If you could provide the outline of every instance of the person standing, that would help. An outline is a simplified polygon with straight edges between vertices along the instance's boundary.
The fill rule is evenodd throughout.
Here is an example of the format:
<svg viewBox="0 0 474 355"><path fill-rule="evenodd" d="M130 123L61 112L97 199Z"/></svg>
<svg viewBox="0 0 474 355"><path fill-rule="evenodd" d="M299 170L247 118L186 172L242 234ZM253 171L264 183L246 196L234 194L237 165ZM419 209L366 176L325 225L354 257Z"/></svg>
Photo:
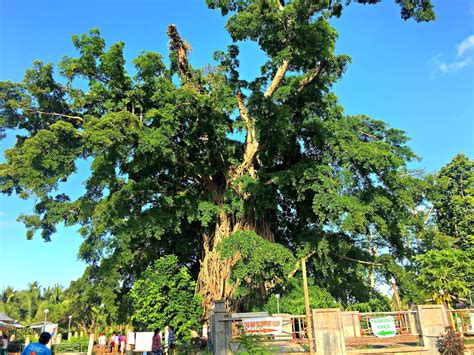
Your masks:
<svg viewBox="0 0 474 355"><path fill-rule="evenodd" d="M107 343L106 337L104 333L101 333L98 339L99 351L101 353L105 353L106 351L106 341Z"/></svg>
<svg viewBox="0 0 474 355"><path fill-rule="evenodd" d="M34 342L29 344L21 353L21 355L52 355L51 351L46 345L50 342L51 338L51 334L47 332L43 332L40 336L38 342L39 343Z"/></svg>
<svg viewBox="0 0 474 355"><path fill-rule="evenodd" d="M176 341L176 337L174 327L170 325L168 327L168 333L169 331L168 338L168 351L169 353L173 353L173 350L175 346Z"/></svg>
<svg viewBox="0 0 474 355"><path fill-rule="evenodd" d="M153 355L162 355L162 344L161 340L160 329L158 328L156 329L155 329L153 338L152 339L152 349Z"/></svg>
<svg viewBox="0 0 474 355"><path fill-rule="evenodd" d="M7 355L8 343L8 335L4 333L2 336L2 355Z"/></svg>
<svg viewBox="0 0 474 355"><path fill-rule="evenodd" d="M118 352L119 340L119 339L115 332L113 332L112 335L111 339L112 351L113 353L117 353Z"/></svg>
<svg viewBox="0 0 474 355"><path fill-rule="evenodd" d="M124 334L121 334L119 338L120 342L120 351L123 355L124 354L126 345L126 338Z"/></svg>

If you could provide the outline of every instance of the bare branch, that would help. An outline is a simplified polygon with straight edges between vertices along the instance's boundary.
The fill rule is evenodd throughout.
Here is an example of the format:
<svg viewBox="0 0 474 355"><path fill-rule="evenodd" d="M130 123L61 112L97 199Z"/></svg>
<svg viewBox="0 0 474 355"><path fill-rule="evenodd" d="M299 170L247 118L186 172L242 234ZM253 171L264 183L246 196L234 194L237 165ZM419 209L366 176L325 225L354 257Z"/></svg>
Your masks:
<svg viewBox="0 0 474 355"><path fill-rule="evenodd" d="M191 48L189 44L181 38L177 30L176 25L173 24L168 26L168 31L167 33L170 38L170 49L176 52L178 57L178 67L182 80L192 79L192 74L189 69L189 64L187 56Z"/></svg>
<svg viewBox="0 0 474 355"><path fill-rule="evenodd" d="M332 254L340 258L362 264L366 265L375 266L383 266L383 264L379 263L372 262L355 259L348 257L336 254ZM297 273L301 266L301 262L299 259L296 263L295 269L293 269L291 273L288 276L288 278L291 278ZM310 253L303 257L303 259L307 260L311 257L316 253L316 249L310 252Z"/></svg>
<svg viewBox="0 0 474 355"><path fill-rule="evenodd" d="M72 119L76 120L82 123L83 123L83 119L82 117L69 115L57 113L47 112L42 111L29 108L25 107L21 107L21 109L35 113L40 114L54 116Z"/></svg>
<svg viewBox="0 0 474 355"><path fill-rule="evenodd" d="M358 263L366 265L375 266L383 266L383 264L379 263L366 261L355 259L348 257L336 254L333 254L336 256L342 259L355 262Z"/></svg>
<svg viewBox="0 0 474 355"><path fill-rule="evenodd" d="M364 135L373 139L377 140L379 139L375 136L366 132L361 130L362 129L358 129L358 131Z"/></svg>

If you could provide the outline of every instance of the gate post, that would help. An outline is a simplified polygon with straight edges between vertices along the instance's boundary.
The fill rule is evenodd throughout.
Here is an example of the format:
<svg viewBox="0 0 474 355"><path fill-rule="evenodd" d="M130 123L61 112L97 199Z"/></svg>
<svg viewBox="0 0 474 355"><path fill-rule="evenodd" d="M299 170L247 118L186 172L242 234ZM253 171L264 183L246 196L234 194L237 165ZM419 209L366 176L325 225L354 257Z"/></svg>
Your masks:
<svg viewBox="0 0 474 355"><path fill-rule="evenodd" d="M209 313L210 327L210 337L212 349L212 353L215 355L223 355L232 354L230 349L229 344L232 339L231 322L229 315L231 315L225 311L225 301L214 301L214 309Z"/></svg>
<svg viewBox="0 0 474 355"><path fill-rule="evenodd" d="M446 312L444 305L417 305L417 317L418 328L421 333L421 342L424 347L427 348L429 354L439 354L436 345L437 338L445 331L445 327L449 325Z"/></svg>
<svg viewBox="0 0 474 355"><path fill-rule="evenodd" d="M344 355L346 354L344 334L342 318L340 309L336 308L337 309L320 309L312 310L312 322L313 320L316 348L316 353L319 355L330 355L337 354Z"/></svg>

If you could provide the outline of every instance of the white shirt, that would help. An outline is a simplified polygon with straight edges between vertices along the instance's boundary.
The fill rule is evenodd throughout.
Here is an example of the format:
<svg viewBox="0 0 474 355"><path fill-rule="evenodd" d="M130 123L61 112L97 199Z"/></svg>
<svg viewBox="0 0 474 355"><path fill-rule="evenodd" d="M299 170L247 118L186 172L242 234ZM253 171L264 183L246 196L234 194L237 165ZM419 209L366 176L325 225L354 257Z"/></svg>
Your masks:
<svg viewBox="0 0 474 355"><path fill-rule="evenodd" d="M101 345L106 345L106 337L105 335L101 335L98 340L100 346Z"/></svg>

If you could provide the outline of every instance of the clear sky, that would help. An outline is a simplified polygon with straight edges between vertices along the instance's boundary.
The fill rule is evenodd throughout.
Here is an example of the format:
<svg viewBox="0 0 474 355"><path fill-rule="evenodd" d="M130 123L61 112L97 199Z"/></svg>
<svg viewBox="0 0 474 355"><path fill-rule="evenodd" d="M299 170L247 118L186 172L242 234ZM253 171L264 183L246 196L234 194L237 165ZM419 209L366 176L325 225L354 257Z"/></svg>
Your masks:
<svg viewBox="0 0 474 355"><path fill-rule="evenodd" d="M384 0L382 4L374 6L351 5L335 24L340 33L336 51L352 56L353 62L341 82L334 89L348 114L364 113L374 118L386 120L391 126L405 130L412 139L411 146L423 159L410 167L434 171L447 164L459 151L474 157L474 0L434 0L438 20L431 23L404 22L399 15L399 9L392 1ZM75 55L70 39L71 35L85 33L91 28L99 28L108 44L118 41L126 42L125 53L128 63L144 49L167 54L167 38L165 34L168 24L175 23L182 36L190 42L193 48L191 61L194 66L203 66L211 61L213 50L223 49L231 42L224 28L225 19L216 11L208 10L203 0L0 0L0 80L19 81L34 60L57 63L64 54ZM15 220L20 213L29 213L33 205L32 201L24 201L14 196L0 196L0 290L8 284L20 289L36 279L43 287L57 283L67 286L71 280L80 276L85 266L76 256L81 240L76 227L59 228L51 243L44 243L38 235L27 242L24 227ZM264 58L255 45L246 44L241 56L242 72L249 77L257 73ZM82 164L78 173L64 186L68 192L79 194L83 189L81 179L87 172L87 164ZM13 145L13 136L0 142L1 152Z"/></svg>

